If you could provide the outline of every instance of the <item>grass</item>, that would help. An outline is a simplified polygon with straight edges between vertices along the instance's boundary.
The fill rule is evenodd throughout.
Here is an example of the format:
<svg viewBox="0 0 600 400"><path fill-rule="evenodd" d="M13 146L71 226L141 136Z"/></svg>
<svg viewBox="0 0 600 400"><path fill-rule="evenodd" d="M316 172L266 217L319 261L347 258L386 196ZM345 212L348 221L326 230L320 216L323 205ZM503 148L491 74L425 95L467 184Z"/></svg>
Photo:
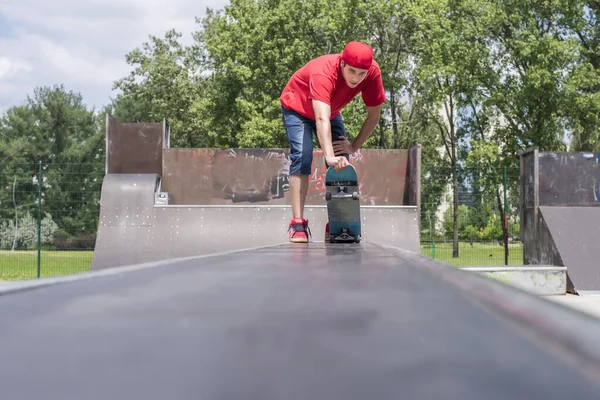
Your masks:
<svg viewBox="0 0 600 400"><path fill-rule="evenodd" d="M504 265L504 248L498 244L486 243L477 243L459 242L459 258L452 258L452 242L435 242L435 257L433 257L433 249L429 243L422 243L420 252L424 255L449 264L457 266L490 265ZM74 274L89 271L94 251L64 251L42 250L41 257L40 277L50 277ZM24 280L37 278L37 251L12 251L0 250L0 280ZM517 265L522 264L522 244L509 244L509 265Z"/></svg>
<svg viewBox="0 0 600 400"><path fill-rule="evenodd" d="M40 277L50 277L74 274L89 271L93 255L93 251L64 251L42 250L40 260ZM37 251L14 251L0 250L0 280L14 280L37 279L37 264L38 256Z"/></svg>
<svg viewBox="0 0 600 400"><path fill-rule="evenodd" d="M450 240L449 242L435 242L435 255L434 257L432 246L428 243L422 243L421 248L421 254L445 263L457 266L480 266L491 265L498 266L505 265L504 247L498 244L494 244L490 242L474 242L472 245L468 242L459 242L459 258L452 258L452 249L453 245ZM508 265L523 265L523 248L521 243L509 244L509 250Z"/></svg>

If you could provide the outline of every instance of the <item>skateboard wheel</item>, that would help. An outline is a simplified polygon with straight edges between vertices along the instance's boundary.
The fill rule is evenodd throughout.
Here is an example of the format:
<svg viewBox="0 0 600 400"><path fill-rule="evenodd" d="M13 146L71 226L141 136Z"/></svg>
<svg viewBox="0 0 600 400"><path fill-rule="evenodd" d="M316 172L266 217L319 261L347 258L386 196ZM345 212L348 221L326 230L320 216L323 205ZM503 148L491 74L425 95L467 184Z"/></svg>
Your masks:
<svg viewBox="0 0 600 400"><path fill-rule="evenodd" d="M355 242L358 243L362 240L361 239L360 235L356 235L355 238Z"/></svg>
<svg viewBox="0 0 600 400"><path fill-rule="evenodd" d="M326 192L326 193L325 197L327 201L330 201L332 197L331 194L331 192Z"/></svg>
<svg viewBox="0 0 600 400"><path fill-rule="evenodd" d="M359 198L359 194L358 192L354 192L352 193L352 197L354 200L358 200Z"/></svg>

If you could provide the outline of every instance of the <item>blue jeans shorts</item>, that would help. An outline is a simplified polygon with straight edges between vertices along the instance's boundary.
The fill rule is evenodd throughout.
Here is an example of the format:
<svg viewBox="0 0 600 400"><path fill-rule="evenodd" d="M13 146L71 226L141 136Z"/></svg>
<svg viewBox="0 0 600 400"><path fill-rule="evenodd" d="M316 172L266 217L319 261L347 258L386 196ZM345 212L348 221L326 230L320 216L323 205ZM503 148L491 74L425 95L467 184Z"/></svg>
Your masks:
<svg viewBox="0 0 600 400"><path fill-rule="evenodd" d="M290 145L290 160L289 175L310 175L312 172L313 150L313 133L316 137L316 122L303 116L292 110L282 107L282 117L283 123ZM338 140L342 136L346 137L347 133L340 113L336 117L331 120L331 127L332 143ZM348 154L343 156L349 158Z"/></svg>

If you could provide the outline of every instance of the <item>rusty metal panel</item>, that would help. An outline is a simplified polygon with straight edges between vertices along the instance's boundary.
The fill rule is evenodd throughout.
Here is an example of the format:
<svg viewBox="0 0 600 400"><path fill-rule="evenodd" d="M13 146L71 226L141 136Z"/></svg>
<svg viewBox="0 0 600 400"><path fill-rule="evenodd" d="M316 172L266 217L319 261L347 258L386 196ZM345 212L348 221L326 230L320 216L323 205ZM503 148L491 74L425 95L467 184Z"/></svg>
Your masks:
<svg viewBox="0 0 600 400"><path fill-rule="evenodd" d="M521 207L520 211L521 215L521 240L524 244L523 259L523 264L539 264L539 249L536 244L538 232L538 183L539 179L538 162L538 151L537 148L522 152L520 159L520 187Z"/></svg>
<svg viewBox="0 0 600 400"><path fill-rule="evenodd" d="M562 206L595 207L600 206L599 200L600 170L598 153L587 153L539 152L539 206Z"/></svg>
<svg viewBox="0 0 600 400"><path fill-rule="evenodd" d="M419 230L420 232L421 220L421 146L417 145L409 150L408 166L407 173L407 181L405 192L405 205L413 205L417 207L418 222Z"/></svg>
<svg viewBox="0 0 600 400"><path fill-rule="evenodd" d="M170 204L174 205L255 204L289 205L289 149L189 149L173 148L163 150L163 175L162 190L169 193ZM363 205L405 205L409 154L409 150L385 150L363 149L351 157L351 162L357 169ZM324 183L326 169L321 149L314 150L313 172L310 177L306 205L324 205L325 188Z"/></svg>
<svg viewBox="0 0 600 400"><path fill-rule="evenodd" d="M420 208L421 182L421 146L419 145L409 149L407 176L407 180L405 194L405 199L404 203L407 205L415 205Z"/></svg>
<svg viewBox="0 0 600 400"><path fill-rule="evenodd" d="M169 193L169 204L214 204L211 200L212 195L211 166L215 149L189 149L177 148L175 149L164 149L163 154L162 183L161 190Z"/></svg>
<svg viewBox="0 0 600 400"><path fill-rule="evenodd" d="M565 265L565 258L567 253L570 260L568 290L573 291L572 273L583 277L577 284L584 290L598 289L597 270L592 267L595 263L595 259L586 253L590 245L585 239L595 238L598 234L594 220L599 202L599 188L600 168L598 164L598 153L582 153L539 152L535 149L521 154L521 236L524 246L523 256L525 264L542 264ZM572 250L577 243L584 245L577 253Z"/></svg>
<svg viewBox="0 0 600 400"><path fill-rule="evenodd" d="M163 124L159 123L122 123L110 117L107 122L106 133L106 173L152 173L161 174L162 170L162 156L164 139Z"/></svg>

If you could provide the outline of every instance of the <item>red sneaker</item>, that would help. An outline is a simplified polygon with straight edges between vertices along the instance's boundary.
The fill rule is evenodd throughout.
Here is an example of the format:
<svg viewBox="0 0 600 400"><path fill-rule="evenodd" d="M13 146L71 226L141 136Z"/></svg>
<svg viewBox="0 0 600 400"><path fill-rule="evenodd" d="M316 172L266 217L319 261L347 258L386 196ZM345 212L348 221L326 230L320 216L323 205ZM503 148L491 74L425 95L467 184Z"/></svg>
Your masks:
<svg viewBox="0 0 600 400"><path fill-rule="evenodd" d="M329 222L327 222L325 229L325 233L324 240L325 242L329 242L330 236Z"/></svg>
<svg viewBox="0 0 600 400"><path fill-rule="evenodd" d="M310 235L310 231L308 227L308 220L300 219L301 218L291 219L288 231L289 239L290 242L299 243L308 243L308 236Z"/></svg>

